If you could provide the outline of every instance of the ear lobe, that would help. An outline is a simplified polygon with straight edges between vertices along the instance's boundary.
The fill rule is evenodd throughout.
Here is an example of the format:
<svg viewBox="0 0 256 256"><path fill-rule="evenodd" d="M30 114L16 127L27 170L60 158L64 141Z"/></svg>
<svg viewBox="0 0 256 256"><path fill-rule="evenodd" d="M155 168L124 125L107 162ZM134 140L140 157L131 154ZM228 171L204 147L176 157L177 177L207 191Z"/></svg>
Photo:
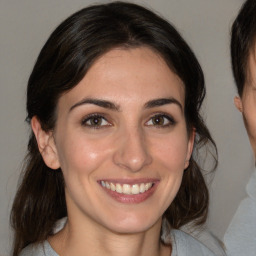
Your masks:
<svg viewBox="0 0 256 256"><path fill-rule="evenodd" d="M52 131L47 132L42 129L41 124L37 117L35 116L34 116L31 121L31 127L33 131L36 138L39 150L43 158L45 163L48 167L52 169L56 169L60 168L60 166L56 147L52 132Z"/></svg>
<svg viewBox="0 0 256 256"><path fill-rule="evenodd" d="M196 133L196 129L194 127L190 135L188 143L187 153L185 161L184 169L188 168L189 164L189 161L191 157L193 150L194 142Z"/></svg>
<svg viewBox="0 0 256 256"><path fill-rule="evenodd" d="M242 113L243 111L243 104L241 98L239 96L235 96L234 99L234 103L237 109Z"/></svg>

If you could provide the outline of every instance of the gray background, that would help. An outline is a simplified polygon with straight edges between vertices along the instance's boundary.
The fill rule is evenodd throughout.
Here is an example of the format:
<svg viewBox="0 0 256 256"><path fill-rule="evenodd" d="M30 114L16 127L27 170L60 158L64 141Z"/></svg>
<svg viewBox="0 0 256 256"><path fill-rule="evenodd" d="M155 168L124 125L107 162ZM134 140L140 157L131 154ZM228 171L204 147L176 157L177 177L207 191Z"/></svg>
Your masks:
<svg viewBox="0 0 256 256"><path fill-rule="evenodd" d="M229 45L229 37L231 24L243 1L239 0L161 0L155 1L150 0L146 1L136 1L154 9L173 23L190 45L199 59L205 73L207 89L207 96L203 109L203 114L205 118L219 149L219 165L213 182L210 187L211 195L210 215L208 223L211 230L221 239L240 201L245 195L244 188L254 167L253 156L246 133L243 127L242 118L233 105L233 98L236 94L230 68ZM28 128L25 123L25 90L27 81L38 53L52 30L64 19L75 11L95 2L87 0L46 0L42 1L30 0L0 0L0 107L0 148L1 152L0 157L1 166L0 179L0 256L8 255L11 243L11 232L9 226L9 213L16 188L22 161L25 154L28 135Z"/></svg>

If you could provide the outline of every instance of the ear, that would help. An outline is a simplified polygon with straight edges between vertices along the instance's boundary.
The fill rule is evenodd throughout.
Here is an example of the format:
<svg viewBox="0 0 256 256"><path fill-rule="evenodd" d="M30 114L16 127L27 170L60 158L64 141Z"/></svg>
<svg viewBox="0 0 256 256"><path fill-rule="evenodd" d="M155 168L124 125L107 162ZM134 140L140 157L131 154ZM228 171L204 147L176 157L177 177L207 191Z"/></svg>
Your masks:
<svg viewBox="0 0 256 256"><path fill-rule="evenodd" d="M196 133L196 129L194 127L192 131L190 134L190 135L187 148L187 153L185 161L184 169L186 169L189 165L189 161L191 157L193 150L194 142Z"/></svg>
<svg viewBox="0 0 256 256"><path fill-rule="evenodd" d="M237 109L242 113L243 111L243 104L241 98L239 96L235 96L234 99L234 103Z"/></svg>
<svg viewBox="0 0 256 256"><path fill-rule="evenodd" d="M42 129L41 124L37 117L35 116L34 116L31 121L31 127L33 131L36 138L39 150L43 158L45 163L48 167L52 169L56 169L60 168L60 166L56 147L52 131L47 132Z"/></svg>

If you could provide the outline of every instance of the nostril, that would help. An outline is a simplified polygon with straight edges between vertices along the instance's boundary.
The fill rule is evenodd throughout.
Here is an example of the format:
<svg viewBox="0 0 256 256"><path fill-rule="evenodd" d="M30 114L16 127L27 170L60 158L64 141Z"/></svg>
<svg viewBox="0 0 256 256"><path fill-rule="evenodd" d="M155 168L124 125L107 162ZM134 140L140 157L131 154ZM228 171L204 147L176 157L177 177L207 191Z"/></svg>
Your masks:
<svg viewBox="0 0 256 256"><path fill-rule="evenodd" d="M126 131L125 135L123 132L122 136L118 142L116 151L114 155L114 160L115 164L121 167L134 172L140 171L144 166L149 164L153 161L148 151L148 148L144 137L136 127L131 131Z"/></svg>

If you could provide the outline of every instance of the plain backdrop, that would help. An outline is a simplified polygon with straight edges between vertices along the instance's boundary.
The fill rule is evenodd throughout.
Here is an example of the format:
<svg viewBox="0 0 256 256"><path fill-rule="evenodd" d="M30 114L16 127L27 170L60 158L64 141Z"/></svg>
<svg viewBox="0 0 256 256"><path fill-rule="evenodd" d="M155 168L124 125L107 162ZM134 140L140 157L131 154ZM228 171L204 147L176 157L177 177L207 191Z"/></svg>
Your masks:
<svg viewBox="0 0 256 256"><path fill-rule="evenodd" d="M254 167L253 158L247 135L244 129L241 114L234 108L233 99L236 93L231 71L229 51L230 27L243 1L239 0L149 0L147 1L133 1L142 4L156 11L173 23L193 49L201 64L205 74L207 90L207 96L203 108L203 115L219 149L219 163L214 180L210 187L211 196L210 215L208 223L209 228L221 239L240 201L245 195L245 186ZM12 235L9 226L9 214L16 188L21 166L22 160L25 155L29 129L24 121L26 115L25 108L25 91L27 81L38 54L49 35L58 24L69 15L95 1L83 0L0 0L0 118L0 159L1 163L0 182L0 256L9 255ZM98 1L101 3L110 1Z"/></svg>

